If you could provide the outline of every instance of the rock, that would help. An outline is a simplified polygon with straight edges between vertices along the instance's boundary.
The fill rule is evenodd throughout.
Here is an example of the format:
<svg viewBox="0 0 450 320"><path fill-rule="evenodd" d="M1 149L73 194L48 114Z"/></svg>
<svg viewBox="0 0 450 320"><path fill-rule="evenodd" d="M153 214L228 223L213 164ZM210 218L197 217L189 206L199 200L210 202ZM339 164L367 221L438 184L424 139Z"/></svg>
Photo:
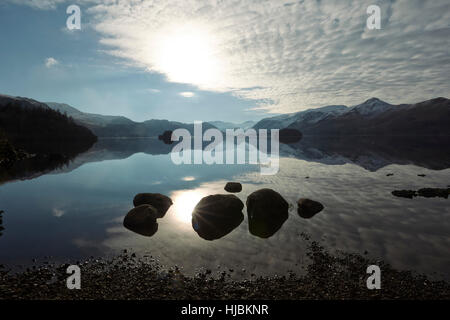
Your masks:
<svg viewBox="0 0 450 320"><path fill-rule="evenodd" d="M225 185L224 190L226 190L228 192L237 193L242 191L242 187L241 183L237 182L229 182Z"/></svg>
<svg viewBox="0 0 450 320"><path fill-rule="evenodd" d="M171 199L168 197L159 193L139 193L133 198L133 203L135 207L145 204L153 206L157 211L157 218L163 218L166 213L170 207L173 203Z"/></svg>
<svg viewBox="0 0 450 320"><path fill-rule="evenodd" d="M304 198L302 198L297 201L298 206L298 214L303 218L308 219L312 217L324 209L324 206L320 203L316 201Z"/></svg>
<svg viewBox="0 0 450 320"><path fill-rule="evenodd" d="M295 143L301 140L302 138L302 133L299 131L295 129L288 128L284 128L279 131L279 141L282 143L286 144Z"/></svg>
<svg viewBox="0 0 450 320"><path fill-rule="evenodd" d="M427 175L423 174L418 174L419 177L425 177Z"/></svg>
<svg viewBox="0 0 450 320"><path fill-rule="evenodd" d="M131 209L125 217L123 223L124 227L132 231L145 236L151 236L155 234L158 229L158 225L156 221L158 213L156 209L153 206L144 204Z"/></svg>
<svg viewBox="0 0 450 320"><path fill-rule="evenodd" d="M158 139L163 141L166 144L171 144L174 142L171 139L172 133L173 132L169 130L167 131L166 131L161 135L158 136Z"/></svg>
<svg viewBox="0 0 450 320"><path fill-rule="evenodd" d="M422 188L417 191L418 195L424 197L430 198L431 197L439 197L447 199L450 193L450 187L449 189L439 188Z"/></svg>
<svg viewBox="0 0 450 320"><path fill-rule="evenodd" d="M385 175L387 176L390 177L388 176L393 176L395 174L391 173L389 173Z"/></svg>
<svg viewBox="0 0 450 320"><path fill-rule="evenodd" d="M289 206L285 199L278 193L271 189L260 189L249 195L246 202L250 233L261 238L269 238L279 230L288 217L288 210Z"/></svg>
<svg viewBox="0 0 450 320"><path fill-rule="evenodd" d="M392 195L397 196L395 197L400 197L412 199L412 198L417 196L417 192L413 190L394 190L396 191L392 191Z"/></svg>
<svg viewBox="0 0 450 320"><path fill-rule="evenodd" d="M213 240L221 238L229 233L241 224L244 218L242 211L244 205L240 199L233 195L225 195L218 194L207 196L201 199L194 209L192 215L192 226L201 238L208 240Z"/></svg>

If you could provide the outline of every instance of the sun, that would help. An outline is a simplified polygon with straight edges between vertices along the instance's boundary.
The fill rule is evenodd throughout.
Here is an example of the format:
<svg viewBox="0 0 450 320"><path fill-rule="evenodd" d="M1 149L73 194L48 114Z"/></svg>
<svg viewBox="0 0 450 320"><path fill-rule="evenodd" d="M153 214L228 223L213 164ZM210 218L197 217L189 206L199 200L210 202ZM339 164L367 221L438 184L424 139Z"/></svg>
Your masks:
<svg viewBox="0 0 450 320"><path fill-rule="evenodd" d="M157 46L152 46L154 52L150 53L154 56L154 66L156 70L166 75L170 81L184 83L188 83L204 87L207 87L216 82L220 77L220 61L216 55L216 50L215 39L212 35L206 28L196 25L182 25L166 28L159 32L154 41L157 41Z"/></svg>
<svg viewBox="0 0 450 320"><path fill-rule="evenodd" d="M180 190L182 191L177 191L172 194L171 198L173 198L173 206L172 211L176 219L184 223L190 223L192 218L192 213L195 207L198 203L205 195L203 192L194 190Z"/></svg>

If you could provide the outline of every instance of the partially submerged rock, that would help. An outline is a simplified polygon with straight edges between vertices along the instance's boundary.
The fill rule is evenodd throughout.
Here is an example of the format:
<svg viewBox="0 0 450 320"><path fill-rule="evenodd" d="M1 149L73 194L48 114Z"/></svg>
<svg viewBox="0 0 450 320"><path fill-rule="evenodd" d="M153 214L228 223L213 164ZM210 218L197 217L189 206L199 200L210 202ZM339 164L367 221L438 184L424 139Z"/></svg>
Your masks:
<svg viewBox="0 0 450 320"><path fill-rule="evenodd" d="M412 199L414 197L420 196L423 197L430 198L435 197L439 197L447 199L450 194L450 188L422 188L417 191L411 190L396 190L391 192L394 196Z"/></svg>
<svg viewBox="0 0 450 320"><path fill-rule="evenodd" d="M312 200L304 198L300 198L297 203L298 205L298 214L303 218L308 219L312 217L324 209L324 206L319 202Z"/></svg>
<svg viewBox="0 0 450 320"><path fill-rule="evenodd" d="M447 189L443 188L422 188L417 191L417 194L420 196L428 198L433 197L439 197L447 199L450 193L450 188Z"/></svg>
<svg viewBox="0 0 450 320"><path fill-rule="evenodd" d="M218 194L207 196L201 199L194 209L192 215L192 227L198 234L202 238L206 240L215 240L225 236L241 224L244 218L242 211L244 205L240 199L233 195L225 195Z"/></svg>
<svg viewBox="0 0 450 320"><path fill-rule="evenodd" d="M125 217L123 223L124 227L132 231L145 236L151 236L155 234L158 229L158 225L156 221L158 213L156 209L153 206L144 204L131 209Z"/></svg>
<svg viewBox="0 0 450 320"><path fill-rule="evenodd" d="M263 238L269 238L279 230L288 217L288 212L289 206L286 200L277 192L271 189L260 189L249 195L246 202L247 207L249 230L251 234Z"/></svg>
<svg viewBox="0 0 450 320"><path fill-rule="evenodd" d="M168 197L159 193L139 193L133 198L133 203L135 207L145 204L153 206L157 211L157 218L163 218L166 213L170 207L173 203L171 199Z"/></svg>
<svg viewBox="0 0 450 320"><path fill-rule="evenodd" d="M171 144L174 142L171 140L172 132L173 131L167 130L166 132L165 130L163 134L158 136L158 139L162 141L166 144Z"/></svg>
<svg viewBox="0 0 450 320"><path fill-rule="evenodd" d="M413 190L394 190L396 191L392 191L392 195L397 196L395 197L400 197L412 199L413 197L417 196L417 192Z"/></svg>
<svg viewBox="0 0 450 320"><path fill-rule="evenodd" d="M225 185L224 190L226 190L227 192L236 193L237 193L242 191L242 187L241 183L237 182L229 182Z"/></svg>

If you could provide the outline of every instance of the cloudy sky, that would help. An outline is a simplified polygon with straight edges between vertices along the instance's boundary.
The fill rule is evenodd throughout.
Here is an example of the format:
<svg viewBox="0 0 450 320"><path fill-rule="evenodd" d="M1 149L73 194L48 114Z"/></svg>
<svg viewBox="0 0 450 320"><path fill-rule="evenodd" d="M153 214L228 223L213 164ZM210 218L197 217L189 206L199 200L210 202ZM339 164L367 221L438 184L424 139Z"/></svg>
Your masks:
<svg viewBox="0 0 450 320"><path fill-rule="evenodd" d="M260 118L270 113L285 113L332 104L354 105L374 96L391 103L412 103L440 96L450 97L450 2L446 0L348 0L330 1L198 0L7 0L0 3L0 93L30 97L38 100L68 103L84 111L106 114L123 115L139 121L151 118L166 118L179 121L210 120L240 121ZM81 7L81 30L68 30L66 9L72 3ZM368 5L378 5L381 10L381 30L369 30L366 26Z"/></svg>

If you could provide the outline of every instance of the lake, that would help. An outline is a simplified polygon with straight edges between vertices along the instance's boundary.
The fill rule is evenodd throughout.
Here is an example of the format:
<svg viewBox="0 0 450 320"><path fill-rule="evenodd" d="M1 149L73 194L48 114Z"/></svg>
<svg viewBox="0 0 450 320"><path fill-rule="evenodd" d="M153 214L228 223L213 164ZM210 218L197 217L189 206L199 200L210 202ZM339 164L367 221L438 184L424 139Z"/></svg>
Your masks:
<svg viewBox="0 0 450 320"><path fill-rule="evenodd" d="M261 176L259 165L174 165L169 154L171 147L153 139L102 139L88 152L80 155L65 167L41 174L33 173L28 180L10 181L0 186L0 209L4 210L3 219L3 233L0 237L0 263L13 267L32 264L32 259L68 262L92 256L113 256L125 250L151 256L167 267L178 266L188 275L205 268L215 271L233 269L236 278L246 278L252 274L263 275L283 274L290 270L301 273L306 261L305 244L299 234L306 233L329 249L360 253L385 260L400 269L410 269L439 278L449 278L450 252L450 199L416 197L412 199L394 197L391 192L398 189L419 189L425 187L446 188L450 183L449 154L445 148L435 148L431 151L418 144L415 149L408 146L403 149L395 145L379 148L373 144L349 142L347 148L338 145L307 143L280 146L280 169L277 175ZM246 207L243 211L245 219L239 226L220 239L209 241L200 238L191 225L191 212L201 198L211 194L226 193L223 189L227 181L237 181L243 184L243 191L235 195L245 203L248 195L257 189L270 188L280 193L290 204L289 217L275 234L267 239L249 233ZM133 197L140 192L162 193L171 197L174 203L165 216L158 220L158 231L151 237L142 236L122 227L123 218L133 206ZM304 219L298 215L296 202L300 198L308 198L321 202L326 208L312 218Z"/></svg>

